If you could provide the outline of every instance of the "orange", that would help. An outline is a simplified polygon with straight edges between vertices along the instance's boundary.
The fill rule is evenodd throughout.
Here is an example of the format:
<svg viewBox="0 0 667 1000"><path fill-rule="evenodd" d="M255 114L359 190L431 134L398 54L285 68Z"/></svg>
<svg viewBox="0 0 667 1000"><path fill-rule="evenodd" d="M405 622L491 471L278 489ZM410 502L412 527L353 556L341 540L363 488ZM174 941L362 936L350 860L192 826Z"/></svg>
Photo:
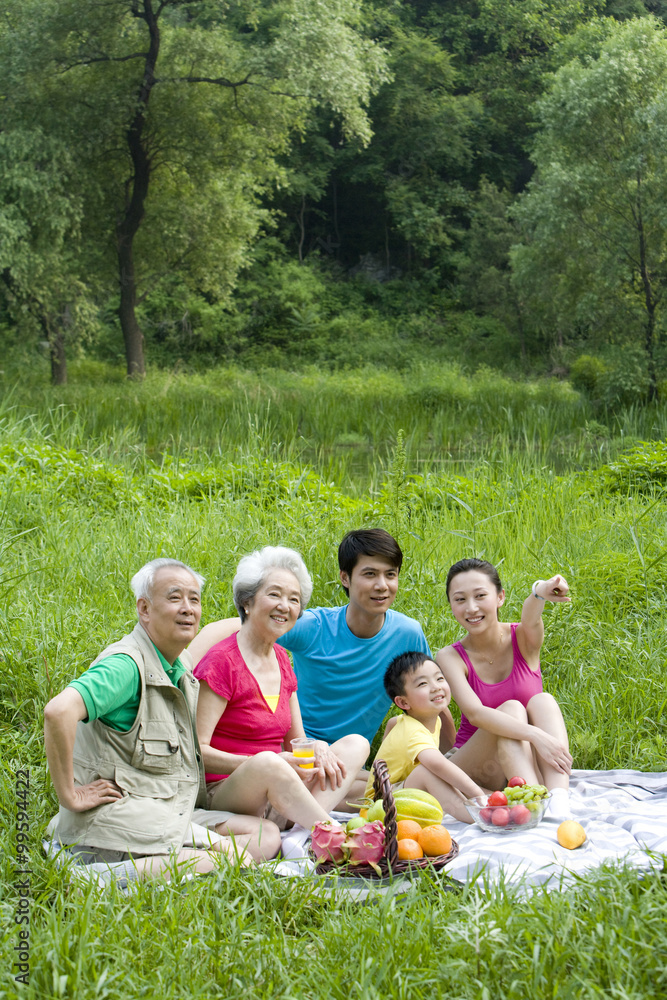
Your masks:
<svg viewBox="0 0 667 1000"><path fill-rule="evenodd" d="M413 860L425 857L421 847L417 841L409 838L404 838L398 842L398 858L401 860Z"/></svg>
<svg viewBox="0 0 667 1000"><path fill-rule="evenodd" d="M582 845L586 839L586 834L582 826L574 820L568 820L561 823L557 830L557 838L560 845L568 849L573 850Z"/></svg>
<svg viewBox="0 0 667 1000"><path fill-rule="evenodd" d="M421 825L415 821L409 820L399 820L397 824L397 840L400 841L403 839L408 838L419 842L419 835L421 832Z"/></svg>
<svg viewBox="0 0 667 1000"><path fill-rule="evenodd" d="M431 825L421 829L416 839L422 848L425 856L430 857L435 857L449 853L452 846L452 839L450 834L446 828L440 825Z"/></svg>
<svg viewBox="0 0 667 1000"><path fill-rule="evenodd" d="M368 809L366 808L361 808L359 812L359 816L364 819L368 818L367 817Z"/></svg>

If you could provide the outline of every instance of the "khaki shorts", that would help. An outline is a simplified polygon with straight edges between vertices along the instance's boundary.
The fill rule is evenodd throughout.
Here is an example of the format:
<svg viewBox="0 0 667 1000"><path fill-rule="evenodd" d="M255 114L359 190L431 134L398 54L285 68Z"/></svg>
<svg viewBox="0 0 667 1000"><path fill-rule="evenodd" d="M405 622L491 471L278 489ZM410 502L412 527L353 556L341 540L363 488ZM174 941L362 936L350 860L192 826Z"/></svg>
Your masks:
<svg viewBox="0 0 667 1000"><path fill-rule="evenodd" d="M90 845L72 845L69 850L72 855L79 864L87 865L104 863L108 864L112 864L156 855L135 854L131 855L127 852L118 850L98 848Z"/></svg>
<svg viewBox="0 0 667 1000"><path fill-rule="evenodd" d="M206 791L207 810L195 810L193 817L193 821L207 827L214 829L218 823L226 822L228 819L237 814L221 810L211 809L211 802L217 790L223 783L225 779L220 779L219 781L208 783ZM289 820L267 803L261 818L269 820L276 824L281 831L285 831L293 826L293 821ZM213 821L209 824L197 815L202 813L207 814L211 817L215 816L224 817Z"/></svg>
<svg viewBox="0 0 667 1000"><path fill-rule="evenodd" d="M191 822L183 841L182 847L204 850L210 849L213 844L221 840L222 836L215 832L215 826L225 822L235 814L228 811L195 809L191 818ZM111 865L147 857L167 856L170 852L129 853L124 851L100 848L89 845L72 845L69 849L77 863L85 865L98 864Z"/></svg>

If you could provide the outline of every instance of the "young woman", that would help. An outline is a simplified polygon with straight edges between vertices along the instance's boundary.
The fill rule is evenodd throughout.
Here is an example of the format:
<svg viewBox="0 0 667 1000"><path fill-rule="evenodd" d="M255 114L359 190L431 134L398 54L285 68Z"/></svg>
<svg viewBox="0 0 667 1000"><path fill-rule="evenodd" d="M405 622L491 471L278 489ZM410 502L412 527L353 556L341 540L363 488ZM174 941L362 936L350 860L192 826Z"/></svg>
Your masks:
<svg viewBox="0 0 667 1000"><path fill-rule="evenodd" d="M568 815L567 792L572 762L566 729L560 709L554 698L543 690L539 656L544 636L542 616L546 602L570 602L568 584L562 575L535 582L523 605L520 623L501 623L498 613L506 598L496 568L490 563L479 559L464 559L451 566L447 578L447 594L453 615L466 633L464 638L440 650L436 658L463 716L452 754L454 762L482 786L501 789L511 776L523 776L528 783L542 783L552 791L552 814Z"/></svg>

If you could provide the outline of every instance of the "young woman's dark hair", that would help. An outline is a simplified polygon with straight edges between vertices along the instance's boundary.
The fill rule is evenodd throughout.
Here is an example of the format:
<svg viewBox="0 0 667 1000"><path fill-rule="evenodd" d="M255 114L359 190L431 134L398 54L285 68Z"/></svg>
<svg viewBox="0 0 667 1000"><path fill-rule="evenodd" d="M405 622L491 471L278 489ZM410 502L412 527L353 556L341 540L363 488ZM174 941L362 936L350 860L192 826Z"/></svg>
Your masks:
<svg viewBox="0 0 667 1000"><path fill-rule="evenodd" d="M360 529L351 531L346 534L339 545L338 552L339 569L351 577L353 570L361 556L373 556L385 558L400 572L403 556L399 544L385 529L373 529ZM346 592L349 596L348 588L344 588Z"/></svg>
<svg viewBox="0 0 667 1000"><path fill-rule="evenodd" d="M390 663L384 675L384 686L387 694L393 702L396 697L405 694L405 677L415 673L418 668L425 662L431 659L430 655L422 651L408 651L397 656Z"/></svg>
<svg viewBox="0 0 667 1000"><path fill-rule="evenodd" d="M451 581L459 574L471 571L477 571L481 572L487 576L498 592L503 589L501 581L496 567L488 561L475 558L468 558L460 560L449 569L446 580L446 594L449 599Z"/></svg>

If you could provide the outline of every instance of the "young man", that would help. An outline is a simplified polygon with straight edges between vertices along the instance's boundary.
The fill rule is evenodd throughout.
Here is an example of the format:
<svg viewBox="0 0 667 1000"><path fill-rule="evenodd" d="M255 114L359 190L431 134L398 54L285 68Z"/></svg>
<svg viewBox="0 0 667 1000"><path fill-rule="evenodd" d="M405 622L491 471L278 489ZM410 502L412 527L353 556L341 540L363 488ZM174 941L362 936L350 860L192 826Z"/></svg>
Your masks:
<svg viewBox="0 0 667 1000"><path fill-rule="evenodd" d="M306 734L332 743L350 733L359 733L372 741L391 703L383 688L384 673L390 661L402 652L419 650L431 655L422 627L413 619L390 609L397 592L403 555L397 541L384 529L362 529L349 532L343 539L338 550L340 580L350 602L342 607L308 609L279 641L292 653L298 684L299 702ZM211 646L239 629L239 619L228 619L207 625L190 647L193 661L197 662ZM446 751L454 744L455 728L448 708L443 707L441 747Z"/></svg>

